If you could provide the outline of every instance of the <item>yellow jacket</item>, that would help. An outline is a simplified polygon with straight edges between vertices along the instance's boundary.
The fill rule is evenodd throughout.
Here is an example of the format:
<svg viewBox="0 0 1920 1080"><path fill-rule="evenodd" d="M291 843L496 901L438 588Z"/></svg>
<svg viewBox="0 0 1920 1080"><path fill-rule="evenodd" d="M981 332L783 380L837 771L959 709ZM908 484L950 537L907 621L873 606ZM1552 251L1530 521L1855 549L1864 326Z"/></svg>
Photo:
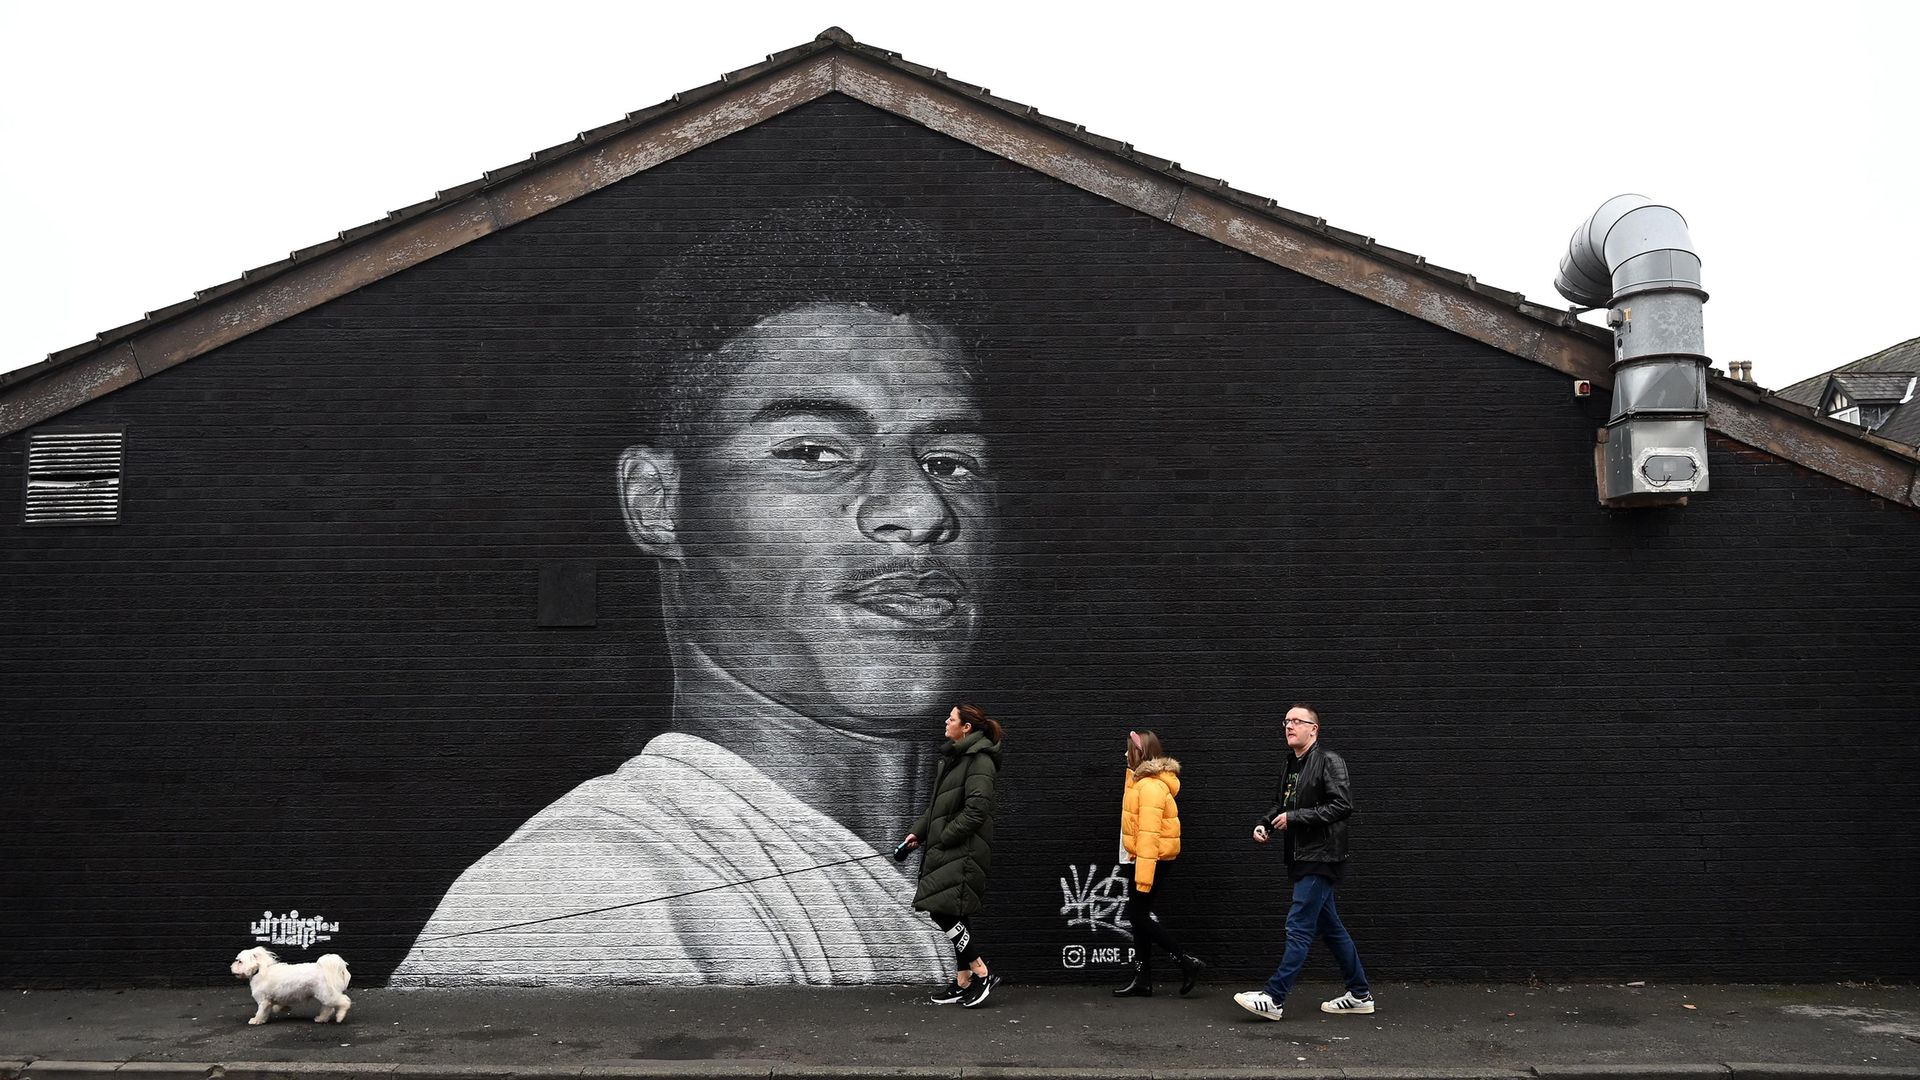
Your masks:
<svg viewBox="0 0 1920 1080"><path fill-rule="evenodd" d="M1175 797L1180 789L1179 763L1169 756L1142 761L1138 767L1127 772L1122 814L1122 837L1125 850L1135 858L1134 882L1141 892L1151 892L1157 862L1176 858L1180 851L1180 825Z"/></svg>

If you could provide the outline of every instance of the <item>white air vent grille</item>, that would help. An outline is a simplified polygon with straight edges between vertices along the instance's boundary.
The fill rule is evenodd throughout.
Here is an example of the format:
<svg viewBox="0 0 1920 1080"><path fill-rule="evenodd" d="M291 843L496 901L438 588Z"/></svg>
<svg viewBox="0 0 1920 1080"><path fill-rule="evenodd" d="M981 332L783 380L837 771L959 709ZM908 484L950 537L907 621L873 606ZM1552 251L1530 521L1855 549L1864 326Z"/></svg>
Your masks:
<svg viewBox="0 0 1920 1080"><path fill-rule="evenodd" d="M28 526L117 524L119 519L124 437L123 431L33 433L28 438L23 524Z"/></svg>

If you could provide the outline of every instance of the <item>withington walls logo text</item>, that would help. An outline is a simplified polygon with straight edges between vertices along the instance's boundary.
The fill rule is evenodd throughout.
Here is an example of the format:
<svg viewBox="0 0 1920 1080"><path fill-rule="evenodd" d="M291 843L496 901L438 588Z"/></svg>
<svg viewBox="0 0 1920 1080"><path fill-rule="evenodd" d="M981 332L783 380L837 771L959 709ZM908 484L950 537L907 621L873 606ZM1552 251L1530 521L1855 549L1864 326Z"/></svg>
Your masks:
<svg viewBox="0 0 1920 1080"><path fill-rule="evenodd" d="M277 917L269 910L263 911L262 919L251 924L251 932L256 942L283 946L310 947L316 943L330 941L333 934L340 930L339 922L327 922L323 916L302 917L297 909Z"/></svg>

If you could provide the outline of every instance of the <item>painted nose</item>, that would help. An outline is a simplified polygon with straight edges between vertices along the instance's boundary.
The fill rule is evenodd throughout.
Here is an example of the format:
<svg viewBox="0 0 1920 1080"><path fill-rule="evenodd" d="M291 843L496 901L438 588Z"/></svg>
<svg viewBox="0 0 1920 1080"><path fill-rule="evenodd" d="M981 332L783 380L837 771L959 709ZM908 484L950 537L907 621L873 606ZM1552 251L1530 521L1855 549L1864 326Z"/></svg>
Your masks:
<svg viewBox="0 0 1920 1080"><path fill-rule="evenodd" d="M915 459L909 457L884 469L876 469L859 498L856 515L859 528L866 537L877 542L917 547L948 542L958 535L959 521L944 495Z"/></svg>

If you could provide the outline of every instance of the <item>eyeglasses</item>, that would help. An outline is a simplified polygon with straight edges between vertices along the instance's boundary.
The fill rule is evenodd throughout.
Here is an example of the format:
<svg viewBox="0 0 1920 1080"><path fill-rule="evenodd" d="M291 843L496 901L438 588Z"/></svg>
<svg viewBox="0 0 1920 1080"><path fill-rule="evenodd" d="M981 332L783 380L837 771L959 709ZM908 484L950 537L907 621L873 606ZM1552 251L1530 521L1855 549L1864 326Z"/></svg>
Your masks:
<svg viewBox="0 0 1920 1080"><path fill-rule="evenodd" d="M1282 723L1287 726L1295 726L1304 725L1317 726L1317 721L1291 718L1286 718Z"/></svg>

